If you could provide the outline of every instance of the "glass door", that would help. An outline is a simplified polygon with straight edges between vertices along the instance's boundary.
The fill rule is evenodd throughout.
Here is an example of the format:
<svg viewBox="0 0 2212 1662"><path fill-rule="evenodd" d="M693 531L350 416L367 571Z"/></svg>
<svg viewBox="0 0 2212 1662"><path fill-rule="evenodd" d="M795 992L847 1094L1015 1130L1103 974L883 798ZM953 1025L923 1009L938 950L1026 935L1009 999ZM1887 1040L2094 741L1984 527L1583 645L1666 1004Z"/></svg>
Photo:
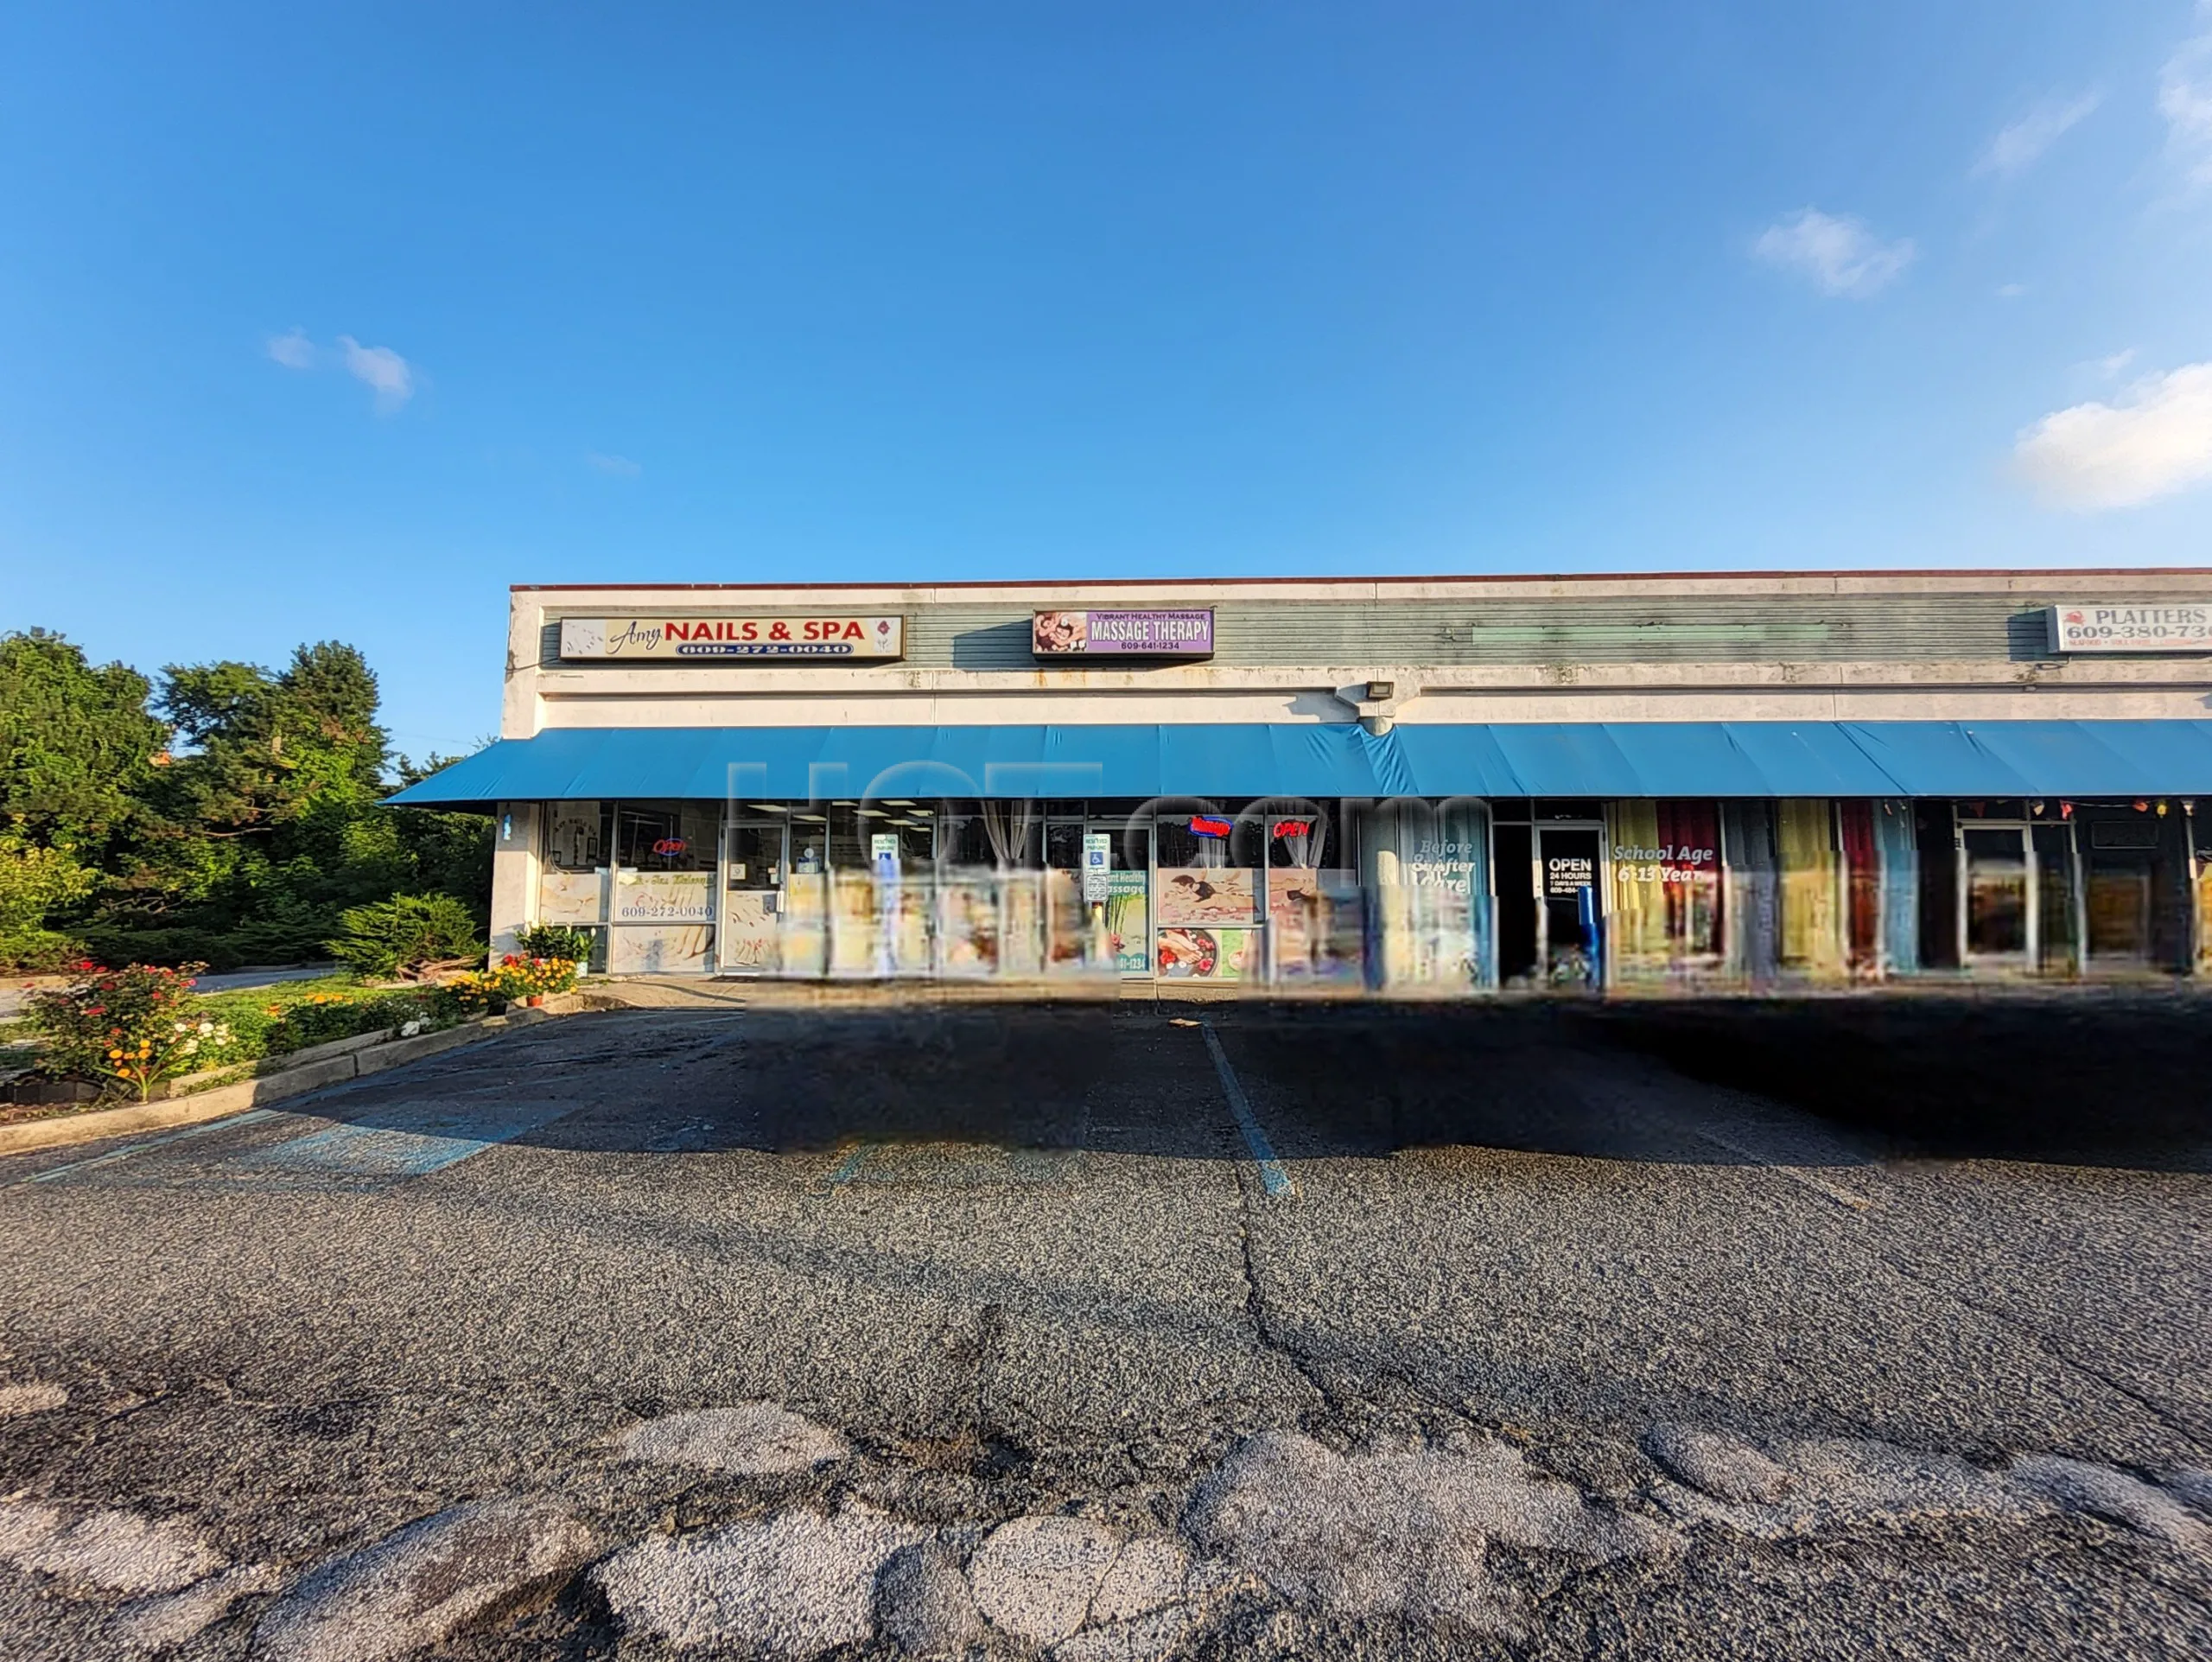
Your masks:
<svg viewBox="0 0 2212 1662"><path fill-rule="evenodd" d="M1544 824L1536 827L1539 952L1545 984L1556 988L1597 987L1603 984L1603 947L1601 897L1602 827Z"/></svg>
<svg viewBox="0 0 2212 1662"><path fill-rule="evenodd" d="M2077 881L2072 825L2044 823L2031 826L2031 850L2036 871L2035 962L2039 973L2062 977L2077 975L2081 968L2082 942L2080 887Z"/></svg>
<svg viewBox="0 0 2212 1662"><path fill-rule="evenodd" d="M2033 961L2037 896L2031 878L2031 846L2026 825L1963 825L1960 831L1962 961L1974 967L2024 969Z"/></svg>
<svg viewBox="0 0 2212 1662"><path fill-rule="evenodd" d="M1153 939L1150 883L1152 863L1152 826L1149 819L1094 819L1085 823L1086 836L1105 836L1109 852L1108 896L1099 919L1103 936L1103 948L1118 973L1127 977L1145 977L1154 974Z"/></svg>
<svg viewBox="0 0 2212 1662"><path fill-rule="evenodd" d="M719 971L723 974L771 974L781 967L779 948L784 886L787 870L787 824L779 820L732 824L726 831L723 863Z"/></svg>

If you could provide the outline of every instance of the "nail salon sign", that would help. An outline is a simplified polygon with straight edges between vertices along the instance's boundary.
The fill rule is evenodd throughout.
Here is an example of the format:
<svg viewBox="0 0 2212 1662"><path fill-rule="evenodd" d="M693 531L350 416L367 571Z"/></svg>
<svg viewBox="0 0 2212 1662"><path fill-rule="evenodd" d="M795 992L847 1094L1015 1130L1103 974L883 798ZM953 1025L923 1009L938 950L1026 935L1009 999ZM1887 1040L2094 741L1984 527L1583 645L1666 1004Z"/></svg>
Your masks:
<svg viewBox="0 0 2212 1662"><path fill-rule="evenodd" d="M651 618L563 619L560 624L560 655L564 661L614 658L695 660L754 659L884 660L899 659L903 652L903 617L891 615L824 614L813 615L716 615Z"/></svg>

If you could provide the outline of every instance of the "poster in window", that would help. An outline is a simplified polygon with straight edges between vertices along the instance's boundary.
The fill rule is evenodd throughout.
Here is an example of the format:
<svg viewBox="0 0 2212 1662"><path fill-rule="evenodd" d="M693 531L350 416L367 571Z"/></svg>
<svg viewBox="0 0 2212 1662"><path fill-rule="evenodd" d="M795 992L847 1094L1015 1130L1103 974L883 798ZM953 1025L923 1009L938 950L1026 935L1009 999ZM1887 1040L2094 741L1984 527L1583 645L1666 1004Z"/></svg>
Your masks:
<svg viewBox="0 0 2212 1662"><path fill-rule="evenodd" d="M726 900L721 956L724 969L769 974L779 967L779 919L771 907L776 898L772 890L730 892Z"/></svg>
<svg viewBox="0 0 2212 1662"><path fill-rule="evenodd" d="M1109 874L1105 922L1116 968L1121 973L1143 975L1152 970L1147 902L1147 875L1142 870L1116 870Z"/></svg>
<svg viewBox="0 0 2212 1662"><path fill-rule="evenodd" d="M709 927L692 925L619 927L612 931L608 951L608 972L613 974L704 972L709 969L713 930Z"/></svg>
<svg viewBox="0 0 2212 1662"><path fill-rule="evenodd" d="M1268 920L1274 939L1276 974L1286 980L1306 977L1316 972L1329 932L1328 902L1322 893L1322 872L1312 868L1274 867L1268 871Z"/></svg>
<svg viewBox="0 0 2212 1662"><path fill-rule="evenodd" d="M613 917L616 924L710 922L713 916L712 873L705 871L647 873L626 869L618 873L614 887Z"/></svg>
<svg viewBox="0 0 2212 1662"><path fill-rule="evenodd" d="M603 922L603 890L606 876L604 869L566 870L549 869L541 872L537 920L543 923L571 926L591 926Z"/></svg>
<svg viewBox="0 0 2212 1662"><path fill-rule="evenodd" d="M1158 976L1169 979L1195 979L1225 982L1258 978L1262 967L1258 960L1262 933L1251 928L1171 927L1158 931L1156 954Z"/></svg>
<svg viewBox="0 0 2212 1662"><path fill-rule="evenodd" d="M1159 872L1159 925L1250 925L1257 917L1255 888L1255 871L1250 868L1230 867L1162 868Z"/></svg>

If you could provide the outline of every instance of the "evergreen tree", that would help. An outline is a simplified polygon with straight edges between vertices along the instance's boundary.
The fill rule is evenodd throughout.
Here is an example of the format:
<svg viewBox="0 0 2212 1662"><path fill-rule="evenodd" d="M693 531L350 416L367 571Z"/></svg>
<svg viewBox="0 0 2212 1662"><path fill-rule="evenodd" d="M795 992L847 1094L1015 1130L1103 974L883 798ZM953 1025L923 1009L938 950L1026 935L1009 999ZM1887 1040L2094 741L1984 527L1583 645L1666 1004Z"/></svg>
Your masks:
<svg viewBox="0 0 2212 1662"><path fill-rule="evenodd" d="M103 872L151 818L143 797L158 765L166 761L168 729L147 711L149 683L120 663L94 667L79 647L57 634L35 629L0 637L0 964L27 969L52 968L77 956L82 946L68 928L103 886Z"/></svg>
<svg viewBox="0 0 2212 1662"><path fill-rule="evenodd" d="M148 681L119 664L95 669L62 638L38 630L0 638L0 967L39 968L83 948L110 962L203 959L215 965L318 957L345 909L400 895L452 895L482 920L487 914L492 829L482 817L384 808L394 761L378 718L378 679L358 649L334 640L301 646L281 672L234 661L168 666L150 712ZM421 774L398 757L404 780Z"/></svg>

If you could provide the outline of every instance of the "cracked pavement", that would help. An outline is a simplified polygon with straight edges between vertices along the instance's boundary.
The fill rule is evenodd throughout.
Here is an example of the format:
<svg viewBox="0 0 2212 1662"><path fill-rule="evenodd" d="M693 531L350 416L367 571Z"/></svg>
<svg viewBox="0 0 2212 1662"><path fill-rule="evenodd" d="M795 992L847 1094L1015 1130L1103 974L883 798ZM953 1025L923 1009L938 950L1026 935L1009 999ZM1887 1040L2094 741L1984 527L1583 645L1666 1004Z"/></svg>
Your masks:
<svg viewBox="0 0 2212 1662"><path fill-rule="evenodd" d="M1713 1064L1771 1013L1700 1010L1687 1058L1669 1013L1552 1006L944 1005L586 1014L192 1132L0 1160L0 1650L11 1657L893 1655L1241 1656L2196 1656L2212 1641L2212 1111L2194 1071L2053 1089L2020 1038L2048 1018L2034 1003L1978 1021L1971 1060L2067 1125L2063 1150L1916 1140L1886 1073L1878 1115L1820 1117ZM1208 1023L1294 1192L1271 1196L1197 1023ZM418 1560L440 1591L404 1620L375 1604ZM2194 1008L2153 1001L2127 1019L2190 1033ZM1821 1052L1826 1106L1856 1054Z"/></svg>

